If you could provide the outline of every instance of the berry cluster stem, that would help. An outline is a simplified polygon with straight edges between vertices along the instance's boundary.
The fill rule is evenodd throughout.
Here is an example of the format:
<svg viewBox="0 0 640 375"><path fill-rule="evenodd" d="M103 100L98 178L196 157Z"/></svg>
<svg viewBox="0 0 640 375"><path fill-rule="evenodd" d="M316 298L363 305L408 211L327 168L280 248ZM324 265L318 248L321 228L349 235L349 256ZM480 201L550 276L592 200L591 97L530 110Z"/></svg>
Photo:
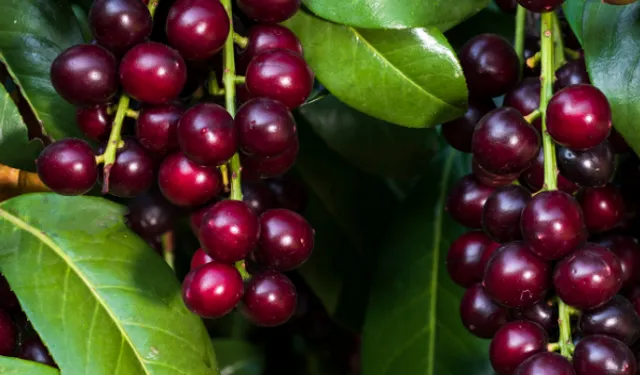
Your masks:
<svg viewBox="0 0 640 375"><path fill-rule="evenodd" d="M521 69L525 61L524 60L525 32L526 14L526 9L518 4L517 9L516 18L515 41L515 50L519 58L521 67Z"/></svg>
<svg viewBox="0 0 640 375"><path fill-rule="evenodd" d="M129 95L123 94L119 100L108 143L103 155L104 169L104 174L103 193L107 194L109 187L109 173L111 168L115 161L117 149L121 141L121 132L124 119L126 116L129 109L130 99Z"/></svg>

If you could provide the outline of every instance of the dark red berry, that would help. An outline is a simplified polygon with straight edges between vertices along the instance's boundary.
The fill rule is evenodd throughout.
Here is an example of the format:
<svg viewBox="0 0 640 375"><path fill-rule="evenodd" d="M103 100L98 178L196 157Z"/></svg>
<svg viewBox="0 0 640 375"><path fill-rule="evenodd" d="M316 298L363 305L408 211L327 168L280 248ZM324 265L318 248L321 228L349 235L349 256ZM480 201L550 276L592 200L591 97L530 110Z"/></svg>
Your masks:
<svg viewBox="0 0 640 375"><path fill-rule="evenodd" d="M246 84L252 96L267 97L281 102L291 109L293 109L303 104L313 89L314 74L301 56L293 52L286 50L270 50L255 57L248 65L246 75Z"/></svg>
<svg viewBox="0 0 640 375"><path fill-rule="evenodd" d="M522 80L511 90L504 96L503 106L507 107L511 107L519 111L524 116L529 115L540 107L540 90L541 86L539 78L530 77ZM540 133L541 130L541 119L537 118L532 124Z"/></svg>
<svg viewBox="0 0 640 375"><path fill-rule="evenodd" d="M258 247L255 251L255 257L258 262L268 267L278 271L290 271L302 265L310 256L314 246L314 230L306 220L298 214L292 211L284 209L273 209L265 212L260 218L260 238Z"/></svg>
<svg viewBox="0 0 640 375"><path fill-rule="evenodd" d="M242 185L243 200L247 205L256 215L260 215L269 209L278 208L284 208L282 207L277 207L277 203L276 196L267 183L263 181L259 181L255 182L244 182Z"/></svg>
<svg viewBox="0 0 640 375"><path fill-rule="evenodd" d="M285 175L280 177L269 179L267 182L271 190L275 195L277 208L282 208L294 211L300 213L304 211L307 206L309 199L309 195L306 187L302 181L289 175Z"/></svg>
<svg viewBox="0 0 640 375"><path fill-rule="evenodd" d="M94 141L106 141L109 137L112 125L113 116L108 113L108 105L96 105L88 107L81 107L76 110L76 121L79 128L86 137Z"/></svg>
<svg viewBox="0 0 640 375"><path fill-rule="evenodd" d="M595 335L586 337L579 341L575 348L573 355L573 365L577 375L593 375L597 374L616 375L632 375L636 374L636 360L630 349L622 342L614 338L602 335Z"/></svg>
<svg viewBox="0 0 640 375"><path fill-rule="evenodd" d="M292 17L298 10L301 4L301 0L236 0L239 7L245 15L254 20L259 22L270 23L278 23L286 20Z"/></svg>
<svg viewBox="0 0 640 375"><path fill-rule="evenodd" d="M479 120L485 115L496 108L493 100L486 98L477 98L471 95L469 98L467 111L464 116L458 118L452 121L442 124L442 134L447 142L453 147L462 152L471 153L472 151L471 145L473 132Z"/></svg>
<svg viewBox="0 0 640 375"><path fill-rule="evenodd" d="M449 248L447 258L447 270L452 280L459 285L466 288L470 287L476 283L482 281L484 270L481 260L485 250L492 251L500 245L495 243L481 231L472 231L464 234L459 237L453 242Z"/></svg>
<svg viewBox="0 0 640 375"><path fill-rule="evenodd" d="M184 58L190 60L201 60L208 59L221 50L230 32L230 21L227 13L220 1L202 0L178 0L171 8L167 17L166 26L166 33L170 45L179 51Z"/></svg>
<svg viewBox="0 0 640 375"><path fill-rule="evenodd" d="M581 58L581 59L570 61L555 71L556 80L554 83L554 91L558 91L564 88L575 85L584 84L590 84L590 80L587 71L585 60Z"/></svg>
<svg viewBox="0 0 640 375"><path fill-rule="evenodd" d="M619 259L622 270L622 277L623 287L631 287L640 283L640 245L637 239L633 237L624 235L609 235L597 241L598 244L607 248L613 252Z"/></svg>
<svg viewBox="0 0 640 375"><path fill-rule="evenodd" d="M559 326L558 325L558 313L556 308L546 301L543 300L533 305L523 308L509 310L509 317L511 321L522 320L531 321L538 324L548 332Z"/></svg>
<svg viewBox="0 0 640 375"><path fill-rule="evenodd" d="M469 89L472 95L480 97L493 97L503 95L517 83L519 76L519 59L510 43L500 36L493 34L481 34L468 41L463 47L459 55L460 60Z"/></svg>
<svg viewBox="0 0 640 375"><path fill-rule="evenodd" d="M501 326L507 322L507 309L495 303L487 294L481 284L475 284L466 291L460 303L460 314L463 325L474 335L481 338L492 338Z"/></svg>
<svg viewBox="0 0 640 375"><path fill-rule="evenodd" d="M531 195L524 187L517 185L511 185L499 188L487 199L483 208L482 217L482 223L484 231L495 241L502 243L519 240L522 238L520 226L521 217L523 209L531 199Z"/></svg>
<svg viewBox="0 0 640 375"><path fill-rule="evenodd" d="M182 285L182 296L187 307L194 313L206 318L217 318L225 315L231 311L238 303L242 298L244 290L243 280L239 273L233 266L217 262L210 262L199 267L189 272L185 278Z"/></svg>
<svg viewBox="0 0 640 375"><path fill-rule="evenodd" d="M592 148L582 151L571 150L567 148L561 147L557 147L557 160L559 171L563 176L581 186L594 187L604 186L610 181L615 171L615 156L608 142L606 141Z"/></svg>
<svg viewBox="0 0 640 375"><path fill-rule="evenodd" d="M240 107L235 118L235 125L237 129L240 145L247 154L255 154L259 156L266 157L276 156L284 152L293 145L297 136L296 131L296 122L286 106L279 102L268 98L258 98L256 99L251 99Z"/></svg>
<svg viewBox="0 0 640 375"><path fill-rule="evenodd" d="M559 259L568 254L587 239L587 234L580 205L572 196L560 190L542 192L534 196L522 212L521 223L522 232L524 240L528 242L532 251L544 259L553 260Z"/></svg>
<svg viewBox="0 0 640 375"><path fill-rule="evenodd" d="M475 161L486 170L496 174L508 174L521 172L530 167L538 154L540 147L540 137L537 131L528 123L524 119L520 113L512 108L503 107L490 112L481 119L474 130L472 141L472 149Z"/></svg>
<svg viewBox="0 0 640 375"><path fill-rule="evenodd" d="M503 12L511 14L516 14L517 4L516 0L495 0L496 4Z"/></svg>
<svg viewBox="0 0 640 375"><path fill-rule="evenodd" d="M72 104L82 106L108 103L118 91L117 68L117 61L113 54L98 45L86 44L81 44L69 48L56 57L52 63L50 72L52 85L61 97Z"/></svg>
<svg viewBox="0 0 640 375"><path fill-rule="evenodd" d="M5 356L13 356L16 349L17 339L17 330L14 322L9 314L2 310L0 310L0 355Z"/></svg>
<svg viewBox="0 0 640 375"><path fill-rule="evenodd" d="M45 148L40 154L36 162L38 175L44 184L53 191L62 195L79 195L88 192L94 185L98 177L98 170L94 153L92 149L85 141L71 138L55 142Z"/></svg>
<svg viewBox="0 0 640 375"><path fill-rule="evenodd" d="M264 157L256 155L247 155L241 152L241 163L243 167L243 177L250 181L254 181L263 178L269 178L281 176L291 169L295 162L299 148L299 143L297 137L296 137L292 146L283 153L277 156L271 157Z"/></svg>
<svg viewBox="0 0 640 375"><path fill-rule="evenodd" d="M525 8L530 11L538 13L542 13L551 11L560 6L565 0L517 0L518 3Z"/></svg>
<svg viewBox="0 0 640 375"><path fill-rule="evenodd" d="M54 367L57 367L55 363L48 350L42 341L37 337L32 337L22 342L20 347L19 358L30 361L38 362L39 363Z"/></svg>
<svg viewBox="0 0 640 375"><path fill-rule="evenodd" d="M605 95L594 86L582 84L568 87L555 94L549 102L546 113L546 120L547 130L556 143L574 150L585 150L596 146L605 140L609 135L612 125L612 117L610 105Z"/></svg>
<svg viewBox="0 0 640 375"><path fill-rule="evenodd" d="M575 372L570 361L558 354L549 352L542 352L530 357L519 366L514 373L514 375L575 375Z"/></svg>
<svg viewBox="0 0 640 375"><path fill-rule="evenodd" d="M237 132L234 126L233 119L223 106L212 103L200 103L186 111L178 123L177 136L181 150L191 159L200 164L214 166L223 164L235 154L238 145Z"/></svg>
<svg viewBox="0 0 640 375"><path fill-rule="evenodd" d="M640 318L636 312L633 305L624 297L618 295L606 304L598 308L581 312L578 326L581 333L586 336L597 334L603 334L617 339L629 346L633 345L640 336Z"/></svg>
<svg viewBox="0 0 640 375"><path fill-rule="evenodd" d="M214 199L213 203L209 203L192 211L190 215L190 226L195 236L199 238L200 234L200 230L202 223L202 219L205 213L215 205L219 201L216 199Z"/></svg>
<svg viewBox="0 0 640 375"><path fill-rule="evenodd" d="M446 209L451 216L458 222L467 227L480 229L482 227L481 220L483 207L487 199L496 189L478 183L475 177L471 174L464 177L457 182L449 192Z"/></svg>
<svg viewBox="0 0 640 375"><path fill-rule="evenodd" d="M559 262L554 271L553 281L557 295L566 303L581 310L593 309L606 304L620 289L622 285L622 268L619 260L611 251L599 245L587 243Z"/></svg>
<svg viewBox="0 0 640 375"><path fill-rule="evenodd" d="M521 178L521 182L533 191L536 192L542 189L544 182L544 155L542 147L541 147L537 157L534 161L532 166L522 173ZM557 176L557 184L559 189L567 193L572 194L578 191L578 187L575 183L570 181L566 178L559 174Z"/></svg>
<svg viewBox="0 0 640 375"><path fill-rule="evenodd" d="M285 27L275 24L259 24L252 27L247 34L248 42L246 48L242 51L239 59L239 63L246 68L246 67L253 58L264 52L277 49L281 49L288 50L302 56L303 54L303 48L301 43L294 33Z"/></svg>
<svg viewBox="0 0 640 375"><path fill-rule="evenodd" d="M515 322L510 322L502 326L497 332L491 342L489 350L490 360L493 368L498 375L509 375L513 374L517 367L527 359L538 353L545 352L548 340L547 334L544 329L535 323L526 321L519 321Z"/></svg>
<svg viewBox="0 0 640 375"><path fill-rule="evenodd" d="M126 138L124 146L117 150L115 163L111 167L109 175L109 194L116 196L125 198L134 197L143 193L151 187L154 181L155 173L155 164L153 160L137 142L131 138Z"/></svg>
<svg viewBox="0 0 640 375"><path fill-rule="evenodd" d="M149 193L141 195L131 200L128 205L127 223L134 232L145 238L149 238L159 236L172 229L179 213L177 209L173 206L158 192L149 192Z"/></svg>
<svg viewBox="0 0 640 375"><path fill-rule="evenodd" d="M159 169L158 176L158 184L163 195L172 203L178 206L195 206L203 204L215 197L221 188L221 178L218 171L215 167L208 167L200 165L192 161L179 151L168 156L162 163Z"/></svg>
<svg viewBox="0 0 640 375"><path fill-rule="evenodd" d="M92 5L88 16L92 34L97 43L109 49L118 55L121 55L134 46L142 42L150 36L153 24L151 15L146 6L138 0L95 0Z"/></svg>
<svg viewBox="0 0 640 375"><path fill-rule="evenodd" d="M199 248L194 254L191 259L190 266L190 270L193 270L205 264L207 264L216 261L201 248Z"/></svg>
<svg viewBox="0 0 640 375"><path fill-rule="evenodd" d="M488 171L478 164L474 157L472 160L472 171L477 181L486 186L493 187L497 187L506 186L512 184L516 180L517 180L520 174L519 172L513 173L511 174L499 175Z"/></svg>
<svg viewBox="0 0 640 375"><path fill-rule="evenodd" d="M295 311L296 307L297 299L296 289L293 283L282 273L271 271L266 271L253 276L247 285L240 309L244 316L248 318L252 323L261 326L275 326L280 325L289 320Z"/></svg>
<svg viewBox="0 0 640 375"><path fill-rule="evenodd" d="M587 229L592 233L602 232L612 229L621 223L624 218L625 210L625 204L623 196L617 187L609 184L603 187L595 188L585 188L579 196L579 201L584 215L584 219Z"/></svg>
<svg viewBox="0 0 640 375"><path fill-rule="evenodd" d="M136 137L139 143L148 150L160 154L165 154L178 149L177 130L177 126L184 109L180 106L169 104L161 106L143 108L140 112L136 125Z"/></svg>
<svg viewBox="0 0 640 375"><path fill-rule="evenodd" d="M547 262L533 253L524 242L511 242L497 249L490 258L486 266L484 276L484 285L487 292L495 301L505 306L513 308L530 306L543 299L551 285L551 265Z"/></svg>
<svg viewBox="0 0 640 375"><path fill-rule="evenodd" d="M152 42L147 42L136 46L125 54L120 64L120 81L125 91L138 101L151 104L164 104L178 97L184 86L187 78L187 70L185 62L178 52L163 44Z"/></svg>

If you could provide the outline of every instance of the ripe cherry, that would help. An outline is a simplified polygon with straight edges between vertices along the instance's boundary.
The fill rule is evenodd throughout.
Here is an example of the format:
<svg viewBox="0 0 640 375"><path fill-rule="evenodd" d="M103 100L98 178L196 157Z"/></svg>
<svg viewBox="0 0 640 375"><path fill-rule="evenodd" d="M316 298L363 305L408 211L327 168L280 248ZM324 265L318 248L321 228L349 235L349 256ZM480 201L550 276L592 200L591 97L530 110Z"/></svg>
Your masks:
<svg viewBox="0 0 640 375"><path fill-rule="evenodd" d="M293 109L303 104L311 92L314 80L314 74L301 56L293 52L286 50L270 50L257 56L249 63L246 73L246 84L249 91L253 96L267 97L281 102L291 109Z"/></svg>
<svg viewBox="0 0 640 375"><path fill-rule="evenodd" d="M592 309L606 304L620 289L622 285L622 268L619 260L611 251L599 245L587 243L559 262L554 270L553 281L557 294L565 303L582 310Z"/></svg>
<svg viewBox="0 0 640 375"><path fill-rule="evenodd" d="M57 367L55 363L48 350L42 341L37 337L32 337L22 342L20 348L19 354L19 358L30 361L38 362L39 363L54 367Z"/></svg>
<svg viewBox="0 0 640 375"><path fill-rule="evenodd" d="M77 139L70 138L55 142L45 148L40 154L36 162L38 175L44 184L56 193L63 195L79 195L88 192L94 185L98 177L98 170L94 153L91 147L84 141Z"/></svg>
<svg viewBox="0 0 640 375"><path fill-rule="evenodd" d="M534 161L532 166L522 173L520 178L521 182L531 190L536 192L542 189L544 182L544 155L542 147L541 147L537 157ZM572 194L578 191L579 187L573 182L559 174L557 174L557 180L558 188L567 193Z"/></svg>
<svg viewBox="0 0 640 375"><path fill-rule="evenodd" d="M502 327L507 321L507 309L495 303L488 295L485 291L482 285L478 283L470 287L465 293L460 304L460 314L463 325L474 335L481 338L492 338L501 326Z"/></svg>
<svg viewBox="0 0 640 375"><path fill-rule="evenodd" d="M185 62L178 52L163 44L152 42L147 42L134 47L125 54L120 64L120 81L125 91L138 101L151 104L164 104L178 97L184 86L187 78L187 70Z"/></svg>
<svg viewBox="0 0 640 375"><path fill-rule="evenodd" d="M575 372L570 361L557 353L543 352L535 355L527 359L518 367L514 373L514 375L575 375Z"/></svg>
<svg viewBox="0 0 640 375"><path fill-rule="evenodd" d="M540 107L540 90L541 86L539 78L530 77L522 80L511 90L505 95L504 99L503 106L507 107L511 107L519 111L524 116L529 115ZM537 118L532 124L540 133L541 130L541 119Z"/></svg>
<svg viewBox="0 0 640 375"><path fill-rule="evenodd" d="M597 334L603 334L617 339L629 346L633 345L640 336L640 318L636 312L633 305L624 297L618 295L606 304L598 308L585 311L581 313L578 325L581 333L586 336Z"/></svg>
<svg viewBox="0 0 640 375"><path fill-rule="evenodd" d="M195 236L199 238L200 234L200 230L202 223L202 219L205 213L210 209L217 203L220 202L216 196L213 201L195 209L191 213L189 217L190 226Z"/></svg>
<svg viewBox="0 0 640 375"><path fill-rule="evenodd" d="M141 195L131 200L128 205L127 223L133 231L143 237L148 238L159 236L172 229L175 223L175 220L179 213L177 209L172 205L158 192L154 191Z"/></svg>
<svg viewBox="0 0 640 375"><path fill-rule="evenodd" d="M292 17L298 10L301 4L301 0L237 0L237 3L242 12L250 18L256 21L266 23L279 23Z"/></svg>
<svg viewBox="0 0 640 375"><path fill-rule="evenodd" d="M187 307L194 313L206 318L217 318L225 315L231 311L242 298L244 290L243 280L239 273L233 266L217 262L210 262L194 269L188 273L183 282L182 287L182 296Z"/></svg>
<svg viewBox="0 0 640 375"><path fill-rule="evenodd" d="M614 338L603 335L594 335L586 337L579 341L575 348L573 355L573 365L577 375L590 375L599 374L632 375L636 374L636 360L630 349L622 342Z"/></svg>
<svg viewBox="0 0 640 375"><path fill-rule="evenodd" d="M306 209L309 199L309 195L306 187L300 179L295 178L291 175L285 175L280 177L269 179L267 182L271 191L275 194L277 207L286 209L301 213Z"/></svg>
<svg viewBox="0 0 640 375"><path fill-rule="evenodd" d="M585 188L578 197L584 216L584 221L589 232L593 233L606 231L612 229L621 223L624 218L625 210L625 203L622 194L616 186L610 184L603 187L595 188Z"/></svg>
<svg viewBox="0 0 640 375"><path fill-rule="evenodd" d="M556 80L554 83L554 91L558 91L566 87L582 84L590 84L590 81L584 59L582 57L581 59L570 61L565 64L555 72Z"/></svg>
<svg viewBox="0 0 640 375"><path fill-rule="evenodd" d="M141 110L137 120L135 132L139 143L148 150L158 154L165 154L178 149L177 130L177 126L184 109L180 106L171 104L153 107L146 107Z"/></svg>
<svg viewBox="0 0 640 375"><path fill-rule="evenodd" d="M160 166L158 174L158 185L163 195L172 203L178 206L197 206L205 203L215 197L221 188L221 178L218 171L215 167L208 167L200 165L192 161L179 151L166 157Z"/></svg>
<svg viewBox="0 0 640 375"><path fill-rule="evenodd" d="M235 122L241 146L247 154L254 154L265 157L276 156L282 153L292 146L295 137L297 137L295 120L286 106L279 102L268 98L257 98L250 100L241 106L236 115Z"/></svg>
<svg viewBox="0 0 640 375"><path fill-rule="evenodd" d="M52 63L50 73L53 86L58 94L67 101L75 105L84 106L107 103L114 97L118 89L117 70L117 62L113 54L99 45L81 44L69 48L56 57Z"/></svg>
<svg viewBox="0 0 640 375"><path fill-rule="evenodd" d="M292 211L284 209L273 209L265 212L260 218L260 238L258 247L254 253L256 260L261 264L278 271L290 271L302 265L310 256L314 246L314 230L306 220L298 214Z"/></svg>
<svg viewBox="0 0 640 375"><path fill-rule="evenodd" d="M464 177L455 184L450 191L447 202L446 209L451 216L461 224L470 228L476 228L480 229L482 226L481 220L483 207L488 198L496 189L478 183L475 177L471 174Z"/></svg>
<svg viewBox="0 0 640 375"><path fill-rule="evenodd" d="M132 47L142 42L150 36L153 24L151 15L146 6L140 0L95 0L92 5L88 16L92 34L97 43L107 48L120 56Z"/></svg>
<svg viewBox="0 0 640 375"><path fill-rule="evenodd" d="M223 106L212 103L200 103L187 110L179 121L177 129L177 137L181 150L192 160L203 165L215 166L223 164L235 154L238 143L238 138L233 119Z"/></svg>
<svg viewBox="0 0 640 375"><path fill-rule="evenodd" d="M517 83L519 76L519 62L518 57L510 43L506 39L494 34L481 34L468 41L463 47L459 56L468 87L472 95L480 97L494 97L504 94Z"/></svg>
<svg viewBox="0 0 640 375"><path fill-rule="evenodd" d="M470 231L460 236L453 242L449 248L447 258L447 270L452 280L460 286L467 288L478 282L482 281L484 270L481 260L485 251L492 251L500 245L495 243L486 235L481 231Z"/></svg>
<svg viewBox="0 0 640 375"><path fill-rule="evenodd" d="M442 134L447 142L453 147L460 151L469 153L472 152L471 143L474 129L481 118L496 107L492 99L486 98L477 98L471 95L469 98L467 111L465 115L449 122L442 124Z"/></svg>
<svg viewBox="0 0 640 375"><path fill-rule="evenodd" d="M534 305L522 308L514 309L509 309L509 317L511 321L524 320L531 321L538 324L548 332L559 326L558 325L558 312L556 308L546 301L542 300Z"/></svg>
<svg viewBox="0 0 640 375"><path fill-rule="evenodd" d="M79 128L86 137L94 141L106 141L110 134L112 124L113 116L108 113L108 105L96 105L88 107L81 107L76 109L76 121Z"/></svg>
<svg viewBox="0 0 640 375"><path fill-rule="evenodd" d="M606 141L592 148L582 151L577 151L562 147L558 147L557 152L557 162L560 173L568 179L581 186L594 187L604 186L610 181L615 171L615 156L608 142Z"/></svg>
<svg viewBox="0 0 640 375"><path fill-rule="evenodd" d="M548 340L547 334L544 329L535 323L526 321L518 321L516 322L510 322L502 326L497 332L491 342L489 350L490 360L493 368L498 375L508 375L513 374L517 367L527 359L538 353L546 351L546 347Z"/></svg>
<svg viewBox="0 0 640 375"><path fill-rule="evenodd" d="M482 223L484 231L495 241L502 243L519 240L522 238L520 226L522 211L531 199L531 195L524 187L517 185L510 185L504 187L498 188L487 200L483 208L482 215Z"/></svg>
<svg viewBox="0 0 640 375"><path fill-rule="evenodd" d="M14 322L10 315L4 311L0 309L0 355L5 356L13 356L16 349L17 339L17 330Z"/></svg>
<svg viewBox="0 0 640 375"><path fill-rule="evenodd" d="M275 24L258 24L250 28L247 35L248 43L245 49L241 51L239 58L240 65L246 67L253 58L264 52L276 49L281 49L288 50L302 56L303 54L303 48L301 43L294 33L285 27Z"/></svg>
<svg viewBox="0 0 640 375"><path fill-rule="evenodd" d="M574 150L585 150L596 146L605 140L609 135L612 125L612 117L610 105L605 95L598 89L591 85L582 84L568 87L556 93L551 99L548 105L546 119L547 130L556 143Z"/></svg>
<svg viewBox="0 0 640 375"><path fill-rule="evenodd" d="M246 180L253 181L263 178L269 178L281 176L291 169L295 162L299 148L299 143L297 137L296 137L292 146L280 155L272 157L264 157L257 155L247 155L241 152L241 163L243 167L243 176Z"/></svg>
<svg viewBox="0 0 640 375"><path fill-rule="evenodd" d="M256 215L260 215L269 209L277 208L277 201L276 196L267 183L263 181L257 181L255 182L243 182L242 186L243 200L247 205Z"/></svg>
<svg viewBox="0 0 640 375"><path fill-rule="evenodd" d="M625 235L617 235L613 234L602 238L597 241L598 244L607 248L617 256L622 268L622 277L623 287L631 287L640 283L640 245L637 239L633 237Z"/></svg>
<svg viewBox="0 0 640 375"><path fill-rule="evenodd" d="M284 274L273 271L267 271L254 275L247 284L245 292L240 309L243 315L249 319L255 325L268 327L280 325L288 321L295 312L297 301L296 289L294 285Z"/></svg>
<svg viewBox="0 0 640 375"><path fill-rule="evenodd" d="M151 187L154 181L155 173L155 164L153 160L137 142L132 138L125 138L124 146L116 151L116 159L109 172L108 190L110 194L118 197L127 198L134 197L143 193Z"/></svg>
<svg viewBox="0 0 640 375"><path fill-rule="evenodd" d="M560 6L565 0L517 0L518 3L525 8L530 11L538 13L542 13L551 11Z"/></svg>
<svg viewBox="0 0 640 375"><path fill-rule="evenodd" d="M190 266L190 270L193 270L205 264L210 263L216 261L201 248L199 248L194 254L191 259Z"/></svg>
<svg viewBox="0 0 640 375"><path fill-rule="evenodd" d="M510 185L516 180L520 174L518 172L510 174L499 175L488 171L478 164L474 157L472 160L472 171L477 181L486 186L493 187L498 187Z"/></svg>

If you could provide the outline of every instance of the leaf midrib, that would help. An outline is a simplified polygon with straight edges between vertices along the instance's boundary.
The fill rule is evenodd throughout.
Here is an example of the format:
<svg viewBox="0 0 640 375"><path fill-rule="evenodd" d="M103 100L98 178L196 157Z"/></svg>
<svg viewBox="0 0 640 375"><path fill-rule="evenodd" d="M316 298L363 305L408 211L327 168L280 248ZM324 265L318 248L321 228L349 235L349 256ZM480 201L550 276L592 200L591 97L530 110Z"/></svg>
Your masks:
<svg viewBox="0 0 640 375"><path fill-rule="evenodd" d="M144 370L144 374L151 375L146 366L143 358L136 348L124 329L112 311L103 299L97 292L91 283L87 280L74 262L64 252L61 248L41 231L31 225L18 217L1 208L0 209L0 217L12 223L22 230L32 235L50 248L57 255L64 261L68 268L74 272L94 296L98 302L107 313L126 341L140 363L140 367ZM120 352L122 353L122 348Z"/></svg>

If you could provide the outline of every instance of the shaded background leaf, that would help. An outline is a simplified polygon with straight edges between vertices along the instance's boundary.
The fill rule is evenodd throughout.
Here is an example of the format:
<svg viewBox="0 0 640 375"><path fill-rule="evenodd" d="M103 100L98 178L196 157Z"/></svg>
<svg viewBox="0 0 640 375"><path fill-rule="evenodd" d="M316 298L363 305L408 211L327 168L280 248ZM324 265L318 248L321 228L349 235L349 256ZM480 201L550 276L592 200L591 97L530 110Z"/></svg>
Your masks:
<svg viewBox="0 0 640 375"><path fill-rule="evenodd" d="M220 375L261 375L264 367L264 353L257 347L245 341L229 339L214 339L212 342L218 359Z"/></svg>
<svg viewBox="0 0 640 375"><path fill-rule="evenodd" d="M31 361L23 360L17 358L0 356L0 374L5 375L59 375L60 373L58 370L52 367Z"/></svg>

